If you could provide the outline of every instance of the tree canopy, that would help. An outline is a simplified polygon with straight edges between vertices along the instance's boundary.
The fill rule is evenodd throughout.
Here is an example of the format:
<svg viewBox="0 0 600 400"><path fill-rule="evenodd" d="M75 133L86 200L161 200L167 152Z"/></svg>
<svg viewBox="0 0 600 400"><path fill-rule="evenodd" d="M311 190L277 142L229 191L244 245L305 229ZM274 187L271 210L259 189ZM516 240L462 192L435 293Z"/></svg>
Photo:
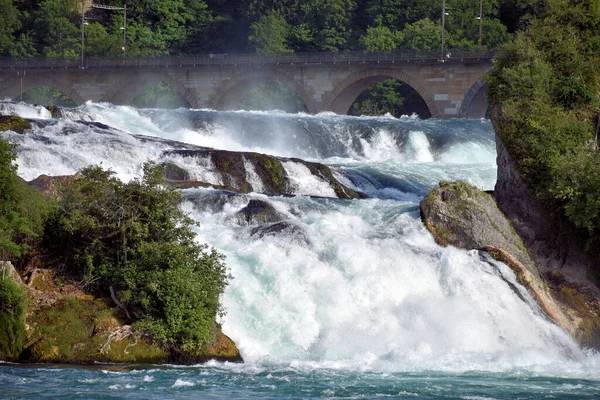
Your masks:
<svg viewBox="0 0 600 400"><path fill-rule="evenodd" d="M497 60L495 67L488 78L488 99L494 111L498 134L517 164L520 173L533 189L541 202L555 215L564 216L587 237L590 248L600 249L600 155L595 140L600 112L600 26L600 3L589 0L549 0L542 4L530 2L537 12L529 21L526 29L518 33L515 39Z"/></svg>
<svg viewBox="0 0 600 400"><path fill-rule="evenodd" d="M127 56L150 55L241 52L282 53L308 51L341 51L359 49L370 51L389 51L401 49L425 50L440 45L441 23L441 3L436 0L226 0L99 0L95 2L117 7L127 7L126 39L125 48ZM0 0L0 55L24 57L38 56L59 57L78 57L81 53L81 3L77 0ZM123 54L124 12L120 10L85 8L85 54L89 56L117 56ZM521 17L539 7L537 0L483 0L483 47L495 47L510 40L510 36L520 25ZM479 3L467 0L447 0L447 13L445 31L448 48L476 48L479 40Z"/></svg>

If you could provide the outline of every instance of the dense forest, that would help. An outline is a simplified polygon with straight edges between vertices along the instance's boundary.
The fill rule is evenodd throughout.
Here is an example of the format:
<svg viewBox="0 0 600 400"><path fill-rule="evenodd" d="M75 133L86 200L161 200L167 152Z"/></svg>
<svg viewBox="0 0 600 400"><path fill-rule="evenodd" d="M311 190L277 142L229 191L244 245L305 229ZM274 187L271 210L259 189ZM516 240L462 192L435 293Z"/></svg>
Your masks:
<svg viewBox="0 0 600 400"><path fill-rule="evenodd" d="M90 0L0 0L0 56L25 57L41 56L50 57L78 57L81 53L82 5L85 12L85 54L89 56L120 56L125 46L127 56L148 55L248 52L275 53L318 51L341 51L361 49L368 51L390 51L398 49L427 50L441 48L442 0L184 0L96 0L93 4L122 8L127 6L126 21L124 10L112 10L93 7ZM482 48L495 48L510 40L512 34L518 27L520 17L536 6L537 0L482 0ZM480 2L475 0L446 0L445 43L449 48L476 49L479 43Z"/></svg>

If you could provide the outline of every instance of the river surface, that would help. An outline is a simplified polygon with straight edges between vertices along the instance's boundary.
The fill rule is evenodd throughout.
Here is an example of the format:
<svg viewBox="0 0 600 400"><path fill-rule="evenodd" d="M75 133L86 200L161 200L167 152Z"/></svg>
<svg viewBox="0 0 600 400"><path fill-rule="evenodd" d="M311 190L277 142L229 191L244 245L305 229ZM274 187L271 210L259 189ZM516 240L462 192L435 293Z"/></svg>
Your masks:
<svg viewBox="0 0 600 400"><path fill-rule="evenodd" d="M184 189L182 208L200 223L196 237L223 252L233 277L222 299L228 314L221 320L224 332L238 344L246 364L211 363L188 367L140 365L132 366L101 365L85 368L49 365L25 366L0 365L0 398L149 399L182 398L372 398L379 397L449 399L600 398L600 358L596 352L578 348L568 334L546 318L509 268L477 252L439 247L420 221L418 203L423 196L441 180L464 180L485 190L493 189L496 177L494 133L489 120L422 120L412 117L349 117L332 114L307 115L270 112L219 112L208 110L140 110L129 107L92 103L67 112L65 117L55 121L45 109L24 104L0 103L0 112L35 119L34 128L23 135L7 132L1 135L18 143L19 174L28 181L42 174L64 176L93 163L113 170L123 181L139 177L144 160L169 161L187 170L192 177L219 185L222 178L208 162L167 153L170 149L200 146L239 151L252 151L319 162L330 166L336 177L347 185L370 196L364 200L334 199L334 191L293 160L283 164L293 183L294 196L268 197L260 193L237 195L210 189ZM273 236L256 237L251 228L232 224L230 217L254 198L270 202L295 228ZM256 176L247 176L258 193L261 185Z"/></svg>

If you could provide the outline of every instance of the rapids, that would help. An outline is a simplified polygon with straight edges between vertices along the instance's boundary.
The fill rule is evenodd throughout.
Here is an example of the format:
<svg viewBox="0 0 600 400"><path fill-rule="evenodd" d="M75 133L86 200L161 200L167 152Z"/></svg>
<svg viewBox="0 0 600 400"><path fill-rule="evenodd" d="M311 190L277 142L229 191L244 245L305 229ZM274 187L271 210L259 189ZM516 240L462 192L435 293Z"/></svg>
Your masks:
<svg viewBox="0 0 600 400"><path fill-rule="evenodd" d="M261 385L273 385L272 398L288 396L289 385L277 379L313 379L321 388L307 397L337 397L324 389L364 374L373 378L372 387L401 387L402 378L429 376L461 386L466 373L492 381L521 377L550 377L549 390L556 390L559 379L583 379L581 395L600 395L593 387L600 379L600 359L595 352L579 348L567 334L545 316L508 267L476 252L438 246L420 221L418 202L440 180L464 180L484 190L493 190L496 175L494 131L488 120L421 120L415 117L349 117L326 113L315 115L236 111L139 109L94 102L65 112L65 118L53 120L43 109L21 103L0 103L0 112L32 118L34 128L22 135L4 131L2 137L18 143L18 174L28 181L40 175L68 175L87 165L100 164L126 181L140 176L142 163L147 160L172 161L194 176L217 182L219 177L201 163L186 165L186 159L164 155L167 150L198 146L237 151L251 151L326 163L340 181L370 198L358 200L339 200L328 185L312 176L302 164L289 162L283 166L294 184L294 197L268 197L257 192L238 196L211 189L184 189L182 208L200 223L196 237L225 253L227 265L233 277L222 300L228 313L222 321L224 330L238 345L247 364L240 366L210 364L201 368L202 374L240 378L239 391L252 385L247 379L255 374ZM229 217L254 198L268 201L295 228L260 237L252 234L251 227L233 225ZM190 390L207 384L208 377L185 378L188 369L173 369L156 373L174 376L171 388ZM347 397L398 394L402 392L366 388L364 392L347 392ZM144 386L142 379L131 391Z"/></svg>

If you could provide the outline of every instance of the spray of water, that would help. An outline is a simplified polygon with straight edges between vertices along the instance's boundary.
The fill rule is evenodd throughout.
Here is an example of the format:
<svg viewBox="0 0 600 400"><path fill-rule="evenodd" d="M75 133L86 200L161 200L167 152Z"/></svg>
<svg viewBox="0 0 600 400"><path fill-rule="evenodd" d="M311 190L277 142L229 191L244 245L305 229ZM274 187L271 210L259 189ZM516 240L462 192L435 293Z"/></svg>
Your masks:
<svg viewBox="0 0 600 400"><path fill-rule="evenodd" d="M391 371L513 371L522 369L548 374L598 377L599 356L580 351L566 333L547 318L505 265L486 258L484 254L437 246L419 220L418 200L441 179L463 179L489 190L495 182L494 145L490 122L348 117L327 114L317 115L239 112L221 113L209 110L138 110L128 107L89 103L58 121L45 121L24 135L2 133L18 143L19 174L29 180L42 173L53 175L67 174L92 163L111 168L124 180L139 176L142 163L148 159L169 161L187 170L193 177L218 184L220 178L209 160L163 152L181 145L168 140L185 140L194 144L214 144L227 149L266 149L271 154L304 157L330 165L337 178L372 197L360 200L337 200L330 187L315 179L300 162L288 161L283 166L294 187L295 197L267 197L259 194L239 195L207 189L186 189L182 206L200 225L197 229L198 241L206 242L224 252L233 277L222 301L229 312L223 322L225 331L239 344L250 369L262 365L284 365L307 369L318 368L368 369ZM238 226L232 216L252 198L270 202L285 220L276 227ZM263 185L255 170L246 166L246 176L256 192ZM105 123L108 128L76 120Z"/></svg>

